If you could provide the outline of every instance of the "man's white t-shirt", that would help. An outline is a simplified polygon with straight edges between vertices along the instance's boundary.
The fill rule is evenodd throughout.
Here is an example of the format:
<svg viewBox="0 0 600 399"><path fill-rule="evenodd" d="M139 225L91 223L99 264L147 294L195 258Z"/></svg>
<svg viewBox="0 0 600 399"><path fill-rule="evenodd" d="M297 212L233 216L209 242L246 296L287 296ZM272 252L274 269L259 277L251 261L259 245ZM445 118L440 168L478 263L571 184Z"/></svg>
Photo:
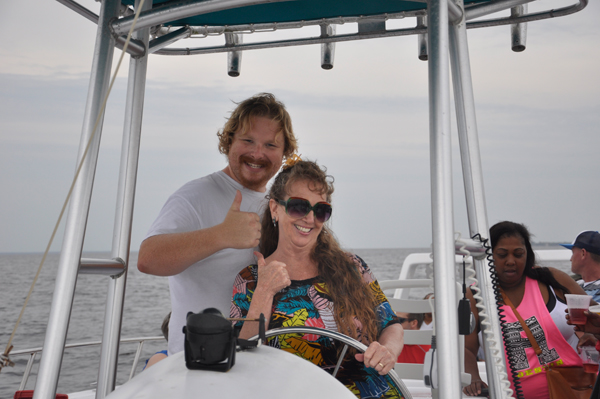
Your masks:
<svg viewBox="0 0 600 399"><path fill-rule="evenodd" d="M230 310L233 282L240 270L255 262L253 252L256 248L242 250L226 249L218 252L201 261L194 264L179 274L169 277L169 282L172 311L169 327L168 348L169 356L184 349L184 336L182 331L188 312L197 313L207 308L216 308L227 317ZM186 232L207 228L222 223L233 202L237 190L241 190L242 196L241 211L252 212L262 215L266 201L264 193L247 189L220 170L210 175L189 182L171 195L150 228L146 238L157 235Z"/></svg>
<svg viewBox="0 0 600 399"><path fill-rule="evenodd" d="M423 331L432 330L433 328L433 321L429 324L425 324L427 323L423 322L419 330Z"/></svg>

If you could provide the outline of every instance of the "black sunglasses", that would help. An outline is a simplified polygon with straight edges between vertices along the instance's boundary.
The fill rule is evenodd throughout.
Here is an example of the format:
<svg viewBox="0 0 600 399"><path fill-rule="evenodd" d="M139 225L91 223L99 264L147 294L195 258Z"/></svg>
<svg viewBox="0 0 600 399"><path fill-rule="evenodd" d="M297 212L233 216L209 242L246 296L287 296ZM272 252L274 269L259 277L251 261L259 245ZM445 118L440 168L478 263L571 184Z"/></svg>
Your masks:
<svg viewBox="0 0 600 399"><path fill-rule="evenodd" d="M293 218L301 218L307 215L313 210L315 219L321 223L327 222L332 214L332 206L326 202L319 202L312 206L308 200L296 197L290 197L287 201L277 200L278 204L285 206L286 213Z"/></svg>

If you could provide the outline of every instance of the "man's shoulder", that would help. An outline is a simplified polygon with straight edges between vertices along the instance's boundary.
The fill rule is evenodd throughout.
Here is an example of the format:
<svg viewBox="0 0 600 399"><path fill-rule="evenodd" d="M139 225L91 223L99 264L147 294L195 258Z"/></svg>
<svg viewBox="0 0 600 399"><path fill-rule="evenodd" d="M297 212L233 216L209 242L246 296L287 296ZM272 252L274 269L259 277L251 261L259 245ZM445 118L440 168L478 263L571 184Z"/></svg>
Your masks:
<svg viewBox="0 0 600 399"><path fill-rule="evenodd" d="M186 197L191 196L196 197L199 195L212 195L223 191L227 192L235 190L235 187L227 180L227 176L223 171L218 171L211 174L189 181L183 185L173 193L173 196L179 196Z"/></svg>
<svg viewBox="0 0 600 399"><path fill-rule="evenodd" d="M265 194L246 189L221 170L206 176L190 181L182 186L170 196L167 202L172 205L177 204L194 209L199 213L206 214L229 209L234 198L237 190L241 191L243 199L241 206L241 210L247 212L259 212L265 201Z"/></svg>
<svg viewBox="0 0 600 399"><path fill-rule="evenodd" d="M581 281L580 285L584 288L585 291L591 291L600 289L600 279L590 282L585 282L584 284L583 280L579 280Z"/></svg>
<svg viewBox="0 0 600 399"><path fill-rule="evenodd" d="M198 187L198 186L211 185L218 185L222 184L227 181L222 177L226 174L222 171L218 171L189 181L182 186L178 191L181 190Z"/></svg>
<svg viewBox="0 0 600 399"><path fill-rule="evenodd" d="M210 174L190 181L185 184L175 193L193 191L204 190L232 192L235 193L236 190L240 190L244 194L257 197L258 198L264 198L265 193L255 191L248 189L225 173L222 169Z"/></svg>

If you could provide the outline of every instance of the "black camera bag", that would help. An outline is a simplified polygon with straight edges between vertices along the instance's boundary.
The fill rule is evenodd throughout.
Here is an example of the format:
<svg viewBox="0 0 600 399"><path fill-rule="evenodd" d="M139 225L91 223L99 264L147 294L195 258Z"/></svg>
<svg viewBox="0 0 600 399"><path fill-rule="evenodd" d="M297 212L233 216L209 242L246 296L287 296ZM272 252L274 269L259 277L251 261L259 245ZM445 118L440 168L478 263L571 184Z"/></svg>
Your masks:
<svg viewBox="0 0 600 399"><path fill-rule="evenodd" d="M232 323L223 317L220 313L208 312L207 308L203 313L188 313L186 325L183 329L185 336L185 355L186 365L188 369L195 369L221 371L228 371L235 364L235 359L237 332L233 327Z"/></svg>

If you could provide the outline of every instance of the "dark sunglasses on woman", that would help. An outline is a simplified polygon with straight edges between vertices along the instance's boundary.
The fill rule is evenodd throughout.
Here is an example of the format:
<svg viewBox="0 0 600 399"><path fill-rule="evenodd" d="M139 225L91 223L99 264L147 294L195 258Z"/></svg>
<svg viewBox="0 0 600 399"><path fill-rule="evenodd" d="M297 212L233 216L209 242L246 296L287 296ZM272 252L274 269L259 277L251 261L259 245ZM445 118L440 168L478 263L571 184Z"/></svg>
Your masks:
<svg viewBox="0 0 600 399"><path fill-rule="evenodd" d="M326 222L331 217L332 211L332 206L326 202L318 202L313 207L307 199L296 197L290 197L287 201L277 200L280 205L285 206L285 210L288 215L294 218L301 218L307 215L311 211L313 211L315 219L321 223Z"/></svg>

